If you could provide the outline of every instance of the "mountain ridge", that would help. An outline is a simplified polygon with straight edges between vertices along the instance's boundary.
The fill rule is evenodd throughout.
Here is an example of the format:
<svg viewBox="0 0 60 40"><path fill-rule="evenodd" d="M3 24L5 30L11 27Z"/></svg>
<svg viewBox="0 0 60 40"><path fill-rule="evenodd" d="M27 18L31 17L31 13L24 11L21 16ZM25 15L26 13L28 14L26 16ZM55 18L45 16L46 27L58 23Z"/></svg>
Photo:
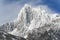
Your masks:
<svg viewBox="0 0 60 40"><path fill-rule="evenodd" d="M59 24L60 24L60 21L59 20L60 20L60 15L59 14L55 14L54 13L52 14L52 13L50 13L42 7L33 7L33 6L27 4L24 5L24 7L20 10L20 13L18 14L18 17L12 22L11 23L7 23L1 27L2 29L1 30L3 29L4 30L10 34L21 37L25 38L25 39L29 37L29 34L31 34L32 35L34 30L34 33L36 33L35 36L37 33L42 33L39 35L44 34L46 31L48 32L51 29L55 30L56 29L60 28L60 27L59 27L60 25ZM7 28L7 29L3 29L3 28ZM38 30L38 29L40 29ZM36 32L38 32L36 33Z"/></svg>
<svg viewBox="0 0 60 40"><path fill-rule="evenodd" d="M33 7L31 5L25 4L25 6L20 10L20 13L18 15L17 21L15 21L15 26L17 23L18 25L16 29L11 32L11 34L14 34L16 32L16 34L15 34L16 36L20 36L18 35L19 34L21 33L21 36L27 35L28 32L33 29L37 28L42 27L43 25L45 25L45 24L49 24L50 21L52 21L52 20L56 20L56 18L60 18L60 16L58 14L51 14L41 7ZM24 30L23 29L24 29ZM21 31L20 30L21 30ZM23 30L23 31L22 30ZM18 31L18 32L17 32ZM22 33L21 32L22 32Z"/></svg>

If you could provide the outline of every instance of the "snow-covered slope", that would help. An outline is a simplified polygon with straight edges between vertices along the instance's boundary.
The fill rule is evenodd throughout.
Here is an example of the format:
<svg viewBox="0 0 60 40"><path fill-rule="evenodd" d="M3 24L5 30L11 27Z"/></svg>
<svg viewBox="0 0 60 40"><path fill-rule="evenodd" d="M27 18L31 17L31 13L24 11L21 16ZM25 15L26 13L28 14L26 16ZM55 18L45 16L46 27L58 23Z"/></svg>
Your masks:
<svg viewBox="0 0 60 40"><path fill-rule="evenodd" d="M34 7L30 5L26 4L25 5L22 9L21 8L19 15L18 13L18 17L15 21L14 19L14 30L9 32L7 32L16 36L20 36L26 38L27 38L28 34L29 33L33 32L34 29L35 31L36 27L38 29L39 28L43 30L40 32L47 31L51 28L55 28L53 29L58 28L59 28L60 24L60 20L59 22L60 18L60 16L57 14L53 14L49 12L42 7L38 6L40 7Z"/></svg>

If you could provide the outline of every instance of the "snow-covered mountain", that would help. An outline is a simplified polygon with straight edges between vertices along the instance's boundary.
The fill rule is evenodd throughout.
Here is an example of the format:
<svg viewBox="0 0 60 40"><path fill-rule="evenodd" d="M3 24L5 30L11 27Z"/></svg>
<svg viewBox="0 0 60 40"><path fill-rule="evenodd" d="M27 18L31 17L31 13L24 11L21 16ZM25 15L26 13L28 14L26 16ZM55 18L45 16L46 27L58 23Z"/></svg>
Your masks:
<svg viewBox="0 0 60 40"><path fill-rule="evenodd" d="M19 15L18 13L18 17L15 21L14 19L14 25L17 25L15 29L12 31L8 33L10 33L17 36L22 36L23 37L27 35L27 33L36 28L38 28L44 26L46 25L44 24L50 24L51 23L52 25L52 21L56 20L58 18L59 20L60 16L58 14L54 14L50 13L41 7L33 7L30 5L25 4L25 6L21 9ZM49 30L50 26L49 28L46 28L46 31ZM54 22L54 24L55 24L55 23Z"/></svg>
<svg viewBox="0 0 60 40"><path fill-rule="evenodd" d="M27 38L28 40L31 40L34 36L39 39L35 39L36 40L40 39L38 38L38 33L40 33L39 35L41 35L41 34L45 34L46 30L48 34L48 32L52 29L54 30L56 30L60 28L60 15L55 13L56 14L48 12L46 9L43 8L43 7L40 7L40 6L36 7L27 4L25 4L24 7L20 10L20 13L18 14L18 17L13 22L5 24L0 28L1 30L4 30L10 34L15 35L15 36L19 36L19 37ZM31 39L29 39L30 38L30 35L33 35L33 36L31 36L32 38ZM6 29L3 29L3 28L6 28ZM1 29L2 28L2 29ZM34 35L33 34L34 34ZM36 36L35 36L36 35ZM43 40L43 39L42 39ZM44 40L45 40L45 39Z"/></svg>

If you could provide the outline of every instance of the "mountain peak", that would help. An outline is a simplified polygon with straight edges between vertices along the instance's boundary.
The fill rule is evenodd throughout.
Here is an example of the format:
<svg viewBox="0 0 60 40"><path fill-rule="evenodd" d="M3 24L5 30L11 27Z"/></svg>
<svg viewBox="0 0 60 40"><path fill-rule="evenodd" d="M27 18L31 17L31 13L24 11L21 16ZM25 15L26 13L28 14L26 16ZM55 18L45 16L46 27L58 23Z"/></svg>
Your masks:
<svg viewBox="0 0 60 40"><path fill-rule="evenodd" d="M25 4L24 7L27 8L32 6L28 4Z"/></svg>
<svg viewBox="0 0 60 40"><path fill-rule="evenodd" d="M14 22L14 25L17 25L15 29L16 30L14 30L11 32L10 33L17 36L22 36L23 37L27 35L26 33L27 33L32 30L36 28L42 27L43 25L48 24L51 22L52 22L52 20L56 19L58 15L59 14L53 14L48 12L47 10L43 9L43 7L34 7L30 5L26 4L25 4L23 8L21 9L19 15L18 13L18 18L15 20L18 20ZM47 28L46 32L48 30ZM21 30L23 31L20 31ZM15 34L15 32L16 32L16 33Z"/></svg>
<svg viewBox="0 0 60 40"><path fill-rule="evenodd" d="M32 5L25 4L24 7L20 10L20 13L18 14L18 16L16 20L14 20L14 22L13 22L14 24L13 24L13 31L11 31L10 32L8 31L8 33L15 35L15 36L20 36L25 38L27 38L28 35L27 35L28 33L32 33L34 29L35 30L36 29L37 32L38 27L39 29L42 29L40 30L43 33L44 31L48 31L50 28L55 28L58 25L59 28L59 24L57 24L57 20L60 20L60 16L58 14L53 14L49 12L45 9L43 7L33 7ZM60 21L58 22L59 23ZM56 21L56 22L55 22ZM8 26L9 26L9 25ZM42 31L41 30L42 30Z"/></svg>

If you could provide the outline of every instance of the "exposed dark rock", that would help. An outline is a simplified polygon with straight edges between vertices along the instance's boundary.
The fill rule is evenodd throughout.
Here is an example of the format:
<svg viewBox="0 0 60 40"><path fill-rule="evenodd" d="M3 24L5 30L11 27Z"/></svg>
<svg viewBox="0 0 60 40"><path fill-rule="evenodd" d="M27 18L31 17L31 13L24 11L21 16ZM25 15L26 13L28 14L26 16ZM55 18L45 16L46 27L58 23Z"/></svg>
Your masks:
<svg viewBox="0 0 60 40"><path fill-rule="evenodd" d="M8 22L0 26L0 30L4 30L4 31L8 32L12 31L15 27L13 22Z"/></svg>
<svg viewBox="0 0 60 40"><path fill-rule="evenodd" d="M53 30L51 29L47 32L46 30L44 33L38 32L40 31L37 32L33 31L33 32L28 34L28 36L27 40L60 40L60 30Z"/></svg>
<svg viewBox="0 0 60 40"><path fill-rule="evenodd" d="M28 34L28 35L27 39L25 39L25 38L12 35L4 31L0 31L0 40L55 40L60 40L60 29L53 30L51 29L48 31L46 31L42 33L43 32L38 31L34 30L36 31L33 30L33 32Z"/></svg>
<svg viewBox="0 0 60 40"><path fill-rule="evenodd" d="M8 32L2 31L0 31L0 40L27 40L21 37L19 37L6 33Z"/></svg>

